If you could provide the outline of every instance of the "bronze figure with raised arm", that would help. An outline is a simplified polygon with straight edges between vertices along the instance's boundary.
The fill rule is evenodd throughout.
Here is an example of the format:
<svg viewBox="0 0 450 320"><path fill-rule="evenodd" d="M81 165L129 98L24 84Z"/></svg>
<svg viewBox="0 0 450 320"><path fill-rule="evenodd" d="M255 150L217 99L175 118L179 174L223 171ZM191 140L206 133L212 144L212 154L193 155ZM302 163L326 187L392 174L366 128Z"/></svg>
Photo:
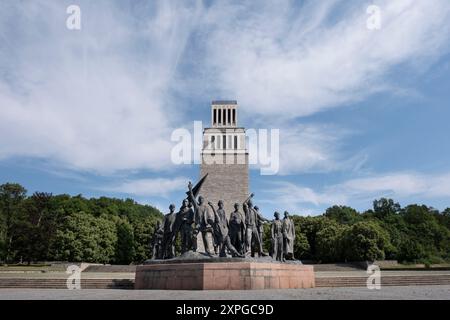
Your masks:
<svg viewBox="0 0 450 320"><path fill-rule="evenodd" d="M210 255L212 254L211 246L212 242L212 225L214 222L214 216L210 212L208 207L205 203L205 200L203 196L199 196L197 201L192 191L192 184L190 181L188 185L190 199L194 207L195 216L194 221L195 219L195 229L202 233L202 237L205 250L206 253ZM211 238L211 241L208 239Z"/></svg>
<svg viewBox="0 0 450 320"><path fill-rule="evenodd" d="M219 257L226 257L226 250L229 250L233 257L245 257L240 253L236 249L232 244L229 235L229 229L228 222L224 208L223 200L218 201L218 210L216 211L213 204L210 202L208 202L214 214L215 219L214 224L214 228L215 236L218 242L220 252Z"/></svg>

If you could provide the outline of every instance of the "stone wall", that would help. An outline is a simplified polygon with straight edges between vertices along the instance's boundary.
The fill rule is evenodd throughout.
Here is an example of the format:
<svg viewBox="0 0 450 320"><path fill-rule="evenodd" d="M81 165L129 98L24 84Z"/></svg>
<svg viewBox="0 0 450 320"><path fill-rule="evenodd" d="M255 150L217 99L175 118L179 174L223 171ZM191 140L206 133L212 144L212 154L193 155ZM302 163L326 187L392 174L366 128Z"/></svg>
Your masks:
<svg viewBox="0 0 450 320"><path fill-rule="evenodd" d="M200 174L200 178L208 173L208 176L203 185L200 194L206 198L206 201L210 201L217 207L218 200L224 200L225 210L228 216L234 211L234 203L239 203L241 212L242 212L242 203L246 200L249 195L248 157L248 153L243 155L231 155L235 159L233 164L228 164L230 161L225 164L224 155L215 155L216 158L222 157L222 160L217 159L216 163L211 159L215 156L209 155L202 155L203 162L201 165Z"/></svg>

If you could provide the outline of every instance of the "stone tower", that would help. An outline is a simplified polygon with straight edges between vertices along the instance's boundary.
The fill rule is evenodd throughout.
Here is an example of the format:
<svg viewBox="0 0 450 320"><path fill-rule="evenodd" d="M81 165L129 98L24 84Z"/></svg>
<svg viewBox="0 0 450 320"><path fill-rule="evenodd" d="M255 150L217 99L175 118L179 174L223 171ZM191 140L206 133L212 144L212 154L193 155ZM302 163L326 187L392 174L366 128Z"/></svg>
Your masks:
<svg viewBox="0 0 450 320"><path fill-rule="evenodd" d="M211 107L211 127L203 129L203 145L201 155L202 161L200 171L200 178L209 173L200 193L205 197L207 201L211 201L216 207L219 200L223 200L228 217L234 209L234 203L238 202L242 213L242 204L247 198L249 194L248 155L246 144L245 129L242 127L238 127L237 116L238 106L236 101L213 101Z"/></svg>

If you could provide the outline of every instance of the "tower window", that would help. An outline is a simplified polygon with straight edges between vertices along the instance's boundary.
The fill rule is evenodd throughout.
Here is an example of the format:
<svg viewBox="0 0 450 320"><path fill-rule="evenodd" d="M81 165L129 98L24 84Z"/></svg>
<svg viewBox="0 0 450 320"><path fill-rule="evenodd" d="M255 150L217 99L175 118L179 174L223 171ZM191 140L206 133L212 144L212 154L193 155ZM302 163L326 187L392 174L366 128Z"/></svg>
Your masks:
<svg viewBox="0 0 450 320"><path fill-rule="evenodd" d="M214 108L213 111L213 124L216 124L217 122L217 111L216 113L217 109Z"/></svg>
<svg viewBox="0 0 450 320"><path fill-rule="evenodd" d="M236 123L236 109L233 108L232 112L233 116L232 117L234 126Z"/></svg>
<svg viewBox="0 0 450 320"><path fill-rule="evenodd" d="M230 125L231 123L231 109L228 109L227 121Z"/></svg>
<svg viewBox="0 0 450 320"><path fill-rule="evenodd" d="M237 150L238 139L237 136L234 136L234 149Z"/></svg>
<svg viewBox="0 0 450 320"><path fill-rule="evenodd" d="M226 125L226 121L225 123L226 119L226 109L223 109L223 125Z"/></svg>
<svg viewBox="0 0 450 320"><path fill-rule="evenodd" d="M211 136L211 143L212 149L215 149L215 136Z"/></svg>
<svg viewBox="0 0 450 320"><path fill-rule="evenodd" d="M220 109L216 110L218 111L218 123L221 124L221 116L222 114Z"/></svg>

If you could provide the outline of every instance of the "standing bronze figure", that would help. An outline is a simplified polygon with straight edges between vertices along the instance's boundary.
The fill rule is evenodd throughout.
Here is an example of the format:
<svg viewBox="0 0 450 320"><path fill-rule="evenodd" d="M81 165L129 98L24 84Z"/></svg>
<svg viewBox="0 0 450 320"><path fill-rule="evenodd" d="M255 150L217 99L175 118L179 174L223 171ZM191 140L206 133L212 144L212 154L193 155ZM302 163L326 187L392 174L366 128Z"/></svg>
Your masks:
<svg viewBox="0 0 450 320"><path fill-rule="evenodd" d="M229 229L229 234L231 243L241 255L245 253L245 248L244 244L245 238L245 219L243 215L239 210L239 203L234 203L234 211L230 214Z"/></svg>
<svg viewBox="0 0 450 320"><path fill-rule="evenodd" d="M253 258L256 252L259 256L263 256L267 255L263 252L262 245L259 235L257 225L258 216L256 212L253 207L253 203L252 203L251 199L255 194L251 194L249 198L244 202L243 206L245 215L246 229L246 237L245 241L246 253L250 253Z"/></svg>
<svg viewBox="0 0 450 320"><path fill-rule="evenodd" d="M151 247L152 257L151 259L162 259L163 257L163 238L164 232L161 225L161 222L158 220L154 229L150 244Z"/></svg>
<svg viewBox="0 0 450 320"><path fill-rule="evenodd" d="M254 209L256 213L257 217L257 228L261 245L263 245L264 241L263 242L264 230L264 223L268 223L271 221L263 217L259 210L259 208L258 206L254 206Z"/></svg>
<svg viewBox="0 0 450 320"><path fill-rule="evenodd" d="M214 227L213 227L216 240L220 251L219 256L222 257L226 257L226 250L229 250L233 257L244 257L236 249L232 244L229 235L229 231L228 222L224 208L223 200L218 201L218 210L216 211L212 203L208 202L215 216Z"/></svg>
<svg viewBox="0 0 450 320"><path fill-rule="evenodd" d="M194 212L189 205L190 204L188 199L184 199L176 220L177 232L180 231L181 241L181 254L193 249L193 234Z"/></svg>
<svg viewBox="0 0 450 320"><path fill-rule="evenodd" d="M169 207L170 212L165 215L163 225L163 259L169 259L175 257L174 227L176 218L175 209L175 205L171 204Z"/></svg>
<svg viewBox="0 0 450 320"><path fill-rule="evenodd" d="M295 228L294 224L287 211L285 211L284 214L282 229L283 234L284 252L286 259L290 260L294 260L294 250L295 232Z"/></svg>
<svg viewBox="0 0 450 320"><path fill-rule="evenodd" d="M214 216L210 212L208 207L205 203L205 200L203 196L199 196L198 201L196 200L192 191L192 185L190 181L188 187L189 188L190 200L193 204L195 212L195 222L197 231L202 233L202 238L206 253L210 255L213 253L210 246L210 242L208 239L208 234L212 238L212 225L214 222Z"/></svg>
<svg viewBox="0 0 450 320"><path fill-rule="evenodd" d="M277 211L274 214L275 219L273 220L271 228L272 248L272 254L273 252L272 258L278 261L284 262L285 261L284 257L283 248L283 231L282 233L283 224L281 220L280 219L280 215Z"/></svg>

